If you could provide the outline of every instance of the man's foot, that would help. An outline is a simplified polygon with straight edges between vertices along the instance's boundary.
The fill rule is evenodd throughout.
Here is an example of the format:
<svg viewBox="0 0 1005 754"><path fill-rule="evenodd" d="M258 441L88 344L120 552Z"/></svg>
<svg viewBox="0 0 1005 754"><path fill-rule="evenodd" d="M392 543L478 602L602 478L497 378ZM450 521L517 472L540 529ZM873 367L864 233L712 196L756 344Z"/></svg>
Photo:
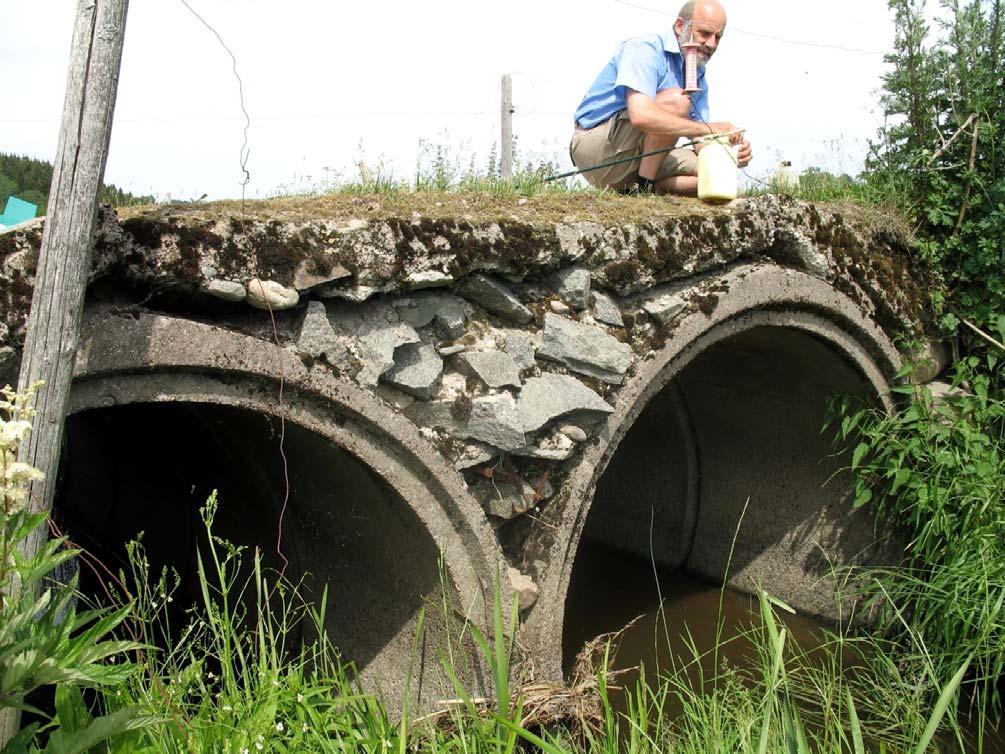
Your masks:
<svg viewBox="0 0 1005 754"><path fill-rule="evenodd" d="M621 193L628 195L651 195L655 193L655 185L653 180L639 176L636 180L635 184L621 189Z"/></svg>

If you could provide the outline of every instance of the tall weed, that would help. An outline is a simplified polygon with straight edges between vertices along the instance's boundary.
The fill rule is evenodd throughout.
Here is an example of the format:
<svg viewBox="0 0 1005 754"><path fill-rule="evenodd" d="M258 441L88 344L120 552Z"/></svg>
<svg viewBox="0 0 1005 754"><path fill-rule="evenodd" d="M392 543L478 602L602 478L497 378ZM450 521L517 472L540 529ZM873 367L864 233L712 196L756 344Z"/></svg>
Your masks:
<svg viewBox="0 0 1005 754"><path fill-rule="evenodd" d="M928 387L894 387L908 401L902 409L891 415L848 398L839 399L832 408L839 443L854 443L850 465L856 475L855 506L871 505L883 527L889 527L907 543L907 560L898 567L875 569L862 582L864 592L878 609L881 627L890 635L904 636L907 626L922 638L941 677L951 675L967 657L973 656L973 670L967 684L975 700L988 700L996 710L1001 708L999 681L1005 668L1005 396L992 377L999 366L998 355L989 352L985 362L970 356L956 366L952 393L936 400Z"/></svg>

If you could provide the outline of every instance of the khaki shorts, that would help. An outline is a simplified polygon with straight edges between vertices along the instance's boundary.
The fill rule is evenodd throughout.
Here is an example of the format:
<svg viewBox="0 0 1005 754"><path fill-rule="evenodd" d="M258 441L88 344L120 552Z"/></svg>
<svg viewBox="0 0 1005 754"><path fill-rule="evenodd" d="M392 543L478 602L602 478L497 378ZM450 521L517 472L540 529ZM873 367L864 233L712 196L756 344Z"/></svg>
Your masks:
<svg viewBox="0 0 1005 754"><path fill-rule="evenodd" d="M644 133L631 124L627 110L623 110L590 130L575 129L570 146L570 156L574 165L580 169L617 159L626 158L643 152ZM584 178L594 187L621 190L634 185L639 172L639 161L635 160L583 173ZM669 152L664 159L655 182L676 175L697 175L697 156L692 148L680 148Z"/></svg>

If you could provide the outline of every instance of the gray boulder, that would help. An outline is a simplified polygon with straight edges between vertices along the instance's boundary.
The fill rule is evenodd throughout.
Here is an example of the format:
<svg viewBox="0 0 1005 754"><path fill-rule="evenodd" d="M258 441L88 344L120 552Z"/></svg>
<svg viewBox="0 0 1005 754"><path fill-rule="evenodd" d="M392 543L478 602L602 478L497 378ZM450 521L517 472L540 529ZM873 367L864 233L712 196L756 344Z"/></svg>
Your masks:
<svg viewBox="0 0 1005 754"><path fill-rule="evenodd" d="M573 309L579 311L585 310L589 305L591 282L591 276L589 270L583 267L576 266L559 270L552 278L552 282L561 299Z"/></svg>
<svg viewBox="0 0 1005 754"><path fill-rule="evenodd" d="M464 437L479 440L497 448L508 451L523 447L526 443L522 416L513 397L507 393L487 396L474 399L471 403L471 411L466 424L462 431Z"/></svg>
<svg viewBox="0 0 1005 754"><path fill-rule="evenodd" d="M429 400L437 393L444 363L432 344L422 343L406 343L395 349L393 365L383 374L382 379L407 393L423 400Z"/></svg>
<svg viewBox="0 0 1005 754"><path fill-rule="evenodd" d="M504 352L498 351L469 351L460 354L457 358L458 367L466 373L475 375L490 388L500 388L508 386L519 387L520 381L519 370L513 358Z"/></svg>
<svg viewBox="0 0 1005 754"><path fill-rule="evenodd" d="M497 281L481 274L474 274L465 279L457 288L457 292L465 298L508 321L518 324L527 324L533 320L533 314L527 307L523 305L509 289Z"/></svg>
<svg viewBox="0 0 1005 754"><path fill-rule="evenodd" d="M545 315L545 326L542 346L537 352L539 356L562 364L574 371L591 376L612 384L621 384L625 373L632 363L632 351L629 345L621 342L599 327L585 325L557 315L549 313Z"/></svg>
<svg viewBox="0 0 1005 754"><path fill-rule="evenodd" d="M593 315L596 320L615 327L624 327L624 322L621 311L616 302L612 297L605 293L598 291L594 291L593 296L594 304L593 311Z"/></svg>
<svg viewBox="0 0 1005 754"><path fill-rule="evenodd" d="M540 377L528 379L521 390L517 405L522 422L524 432L529 433L537 431L554 419L571 414L592 414L598 417L612 413L614 409L591 389L575 378L567 375L544 373Z"/></svg>
<svg viewBox="0 0 1005 754"><path fill-rule="evenodd" d="M357 336L362 352L363 367L356 377L364 385L376 386L377 380L395 364L395 349L406 344L417 343L421 340L413 327L403 322L390 322L384 317L368 317L357 330Z"/></svg>

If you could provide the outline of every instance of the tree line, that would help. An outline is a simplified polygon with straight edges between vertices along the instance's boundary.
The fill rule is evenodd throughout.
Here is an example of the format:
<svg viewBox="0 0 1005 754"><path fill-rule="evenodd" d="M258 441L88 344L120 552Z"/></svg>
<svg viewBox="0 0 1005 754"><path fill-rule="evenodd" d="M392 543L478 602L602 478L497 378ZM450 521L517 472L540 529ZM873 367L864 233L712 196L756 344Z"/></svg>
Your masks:
<svg viewBox="0 0 1005 754"><path fill-rule="evenodd" d="M44 215L47 211L47 199L52 177L53 165L46 161L19 155L0 153L0 212L6 203L8 197L13 196L38 206L38 215ZM100 201L116 206L152 203L155 197L150 196L138 196L122 190L111 184L103 184L100 191Z"/></svg>

